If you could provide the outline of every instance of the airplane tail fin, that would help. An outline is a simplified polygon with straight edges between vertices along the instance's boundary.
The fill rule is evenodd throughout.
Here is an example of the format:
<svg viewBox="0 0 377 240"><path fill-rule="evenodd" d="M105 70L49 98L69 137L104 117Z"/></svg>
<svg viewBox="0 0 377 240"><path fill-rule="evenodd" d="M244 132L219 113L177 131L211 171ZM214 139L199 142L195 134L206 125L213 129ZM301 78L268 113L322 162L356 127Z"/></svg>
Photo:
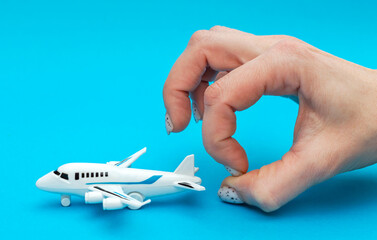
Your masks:
<svg viewBox="0 0 377 240"><path fill-rule="evenodd" d="M199 169L194 166L194 155L192 154L193 155L188 155L180 164L173 173L178 174L190 176L194 176L195 174Z"/></svg>

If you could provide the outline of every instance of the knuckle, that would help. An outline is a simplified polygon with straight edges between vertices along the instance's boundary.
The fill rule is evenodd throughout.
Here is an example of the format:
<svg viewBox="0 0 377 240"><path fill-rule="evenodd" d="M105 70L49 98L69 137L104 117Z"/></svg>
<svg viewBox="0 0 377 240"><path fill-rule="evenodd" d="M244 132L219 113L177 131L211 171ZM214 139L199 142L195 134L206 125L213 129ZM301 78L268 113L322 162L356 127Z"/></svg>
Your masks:
<svg viewBox="0 0 377 240"><path fill-rule="evenodd" d="M218 25L216 25L212 27L211 26L210 31L222 31L228 28Z"/></svg>
<svg viewBox="0 0 377 240"><path fill-rule="evenodd" d="M212 135L203 136L203 144L206 151L215 161L221 164L225 164L228 160L224 158L224 155L228 155L229 150L229 145L228 145L215 134L210 134Z"/></svg>
<svg viewBox="0 0 377 240"><path fill-rule="evenodd" d="M204 104L209 106L214 105L214 104L219 102L221 98L222 94L222 89L220 84L217 83L219 82L215 82L206 89L204 93Z"/></svg>
<svg viewBox="0 0 377 240"><path fill-rule="evenodd" d="M209 155L213 157L216 161L217 158L214 157L219 148L217 143L213 137L204 137L203 139L203 143L204 147Z"/></svg>
<svg viewBox="0 0 377 240"><path fill-rule="evenodd" d="M167 85L165 81L165 83L162 91L163 97L165 97L169 94L169 90Z"/></svg>
<svg viewBox="0 0 377 240"><path fill-rule="evenodd" d="M189 45L194 45L199 44L203 42L207 39L209 35L209 31L205 30L199 30L195 32L191 37L189 43Z"/></svg>
<svg viewBox="0 0 377 240"><path fill-rule="evenodd" d="M293 37L287 36L285 36L284 38L274 45L273 50L277 51L280 54L297 55L301 55L307 51L305 51L307 48L307 44Z"/></svg>
<svg viewBox="0 0 377 240"><path fill-rule="evenodd" d="M274 45L269 52L270 56L276 58L282 65L289 64L287 65L293 72L297 73L305 71L309 65L311 61L315 60L315 54L312 54L315 52L315 48L308 44L300 40L293 37L286 36L286 39L281 40Z"/></svg>
<svg viewBox="0 0 377 240"><path fill-rule="evenodd" d="M286 35L277 35L277 36L280 40L281 41L285 40L286 41L294 41L298 40L298 39L292 36Z"/></svg>
<svg viewBox="0 0 377 240"><path fill-rule="evenodd" d="M216 133L211 133L213 134L203 134L203 144L206 151L215 161L220 163L223 164L227 161L224 159L224 155L230 155L228 154L231 149L229 148L229 144L226 144L226 141L223 141L223 138L219 137Z"/></svg>
<svg viewBox="0 0 377 240"><path fill-rule="evenodd" d="M258 181L250 185L250 191L252 191L254 196L254 199L258 207L260 207L263 211L267 212L271 212L276 210L280 208L282 206L281 205L274 194L272 192L268 186L266 186Z"/></svg>
<svg viewBox="0 0 377 240"><path fill-rule="evenodd" d="M164 86L162 90L162 94L164 99L165 100L169 98L179 98L179 97L181 93L173 88L173 86L172 86L166 82L165 82Z"/></svg>
<svg viewBox="0 0 377 240"><path fill-rule="evenodd" d="M259 201L259 205L262 210L266 212L270 212L275 211L280 208L280 205L279 205L272 199L270 195L264 195Z"/></svg>

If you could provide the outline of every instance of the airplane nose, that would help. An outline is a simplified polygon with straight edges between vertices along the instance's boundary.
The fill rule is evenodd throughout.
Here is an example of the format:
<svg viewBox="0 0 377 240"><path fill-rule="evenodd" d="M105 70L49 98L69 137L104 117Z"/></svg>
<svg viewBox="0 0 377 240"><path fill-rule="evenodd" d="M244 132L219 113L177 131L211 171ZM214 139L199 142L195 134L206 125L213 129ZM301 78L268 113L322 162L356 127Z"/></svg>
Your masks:
<svg viewBox="0 0 377 240"><path fill-rule="evenodd" d="M43 187L44 177L40 178L39 178L36 183L36 187L40 189L44 188Z"/></svg>
<svg viewBox="0 0 377 240"><path fill-rule="evenodd" d="M46 175L37 180L36 185L36 187L42 190L46 190L46 189L48 186L48 175Z"/></svg>

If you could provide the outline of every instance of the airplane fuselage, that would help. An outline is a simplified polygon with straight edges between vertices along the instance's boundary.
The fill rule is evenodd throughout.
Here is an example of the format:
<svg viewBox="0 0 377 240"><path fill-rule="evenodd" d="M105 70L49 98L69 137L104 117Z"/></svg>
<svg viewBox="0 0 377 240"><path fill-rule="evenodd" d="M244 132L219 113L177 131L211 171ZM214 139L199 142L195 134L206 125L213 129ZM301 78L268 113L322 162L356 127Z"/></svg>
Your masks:
<svg viewBox="0 0 377 240"><path fill-rule="evenodd" d="M56 171L48 173L37 181L38 188L47 191L62 194L71 195L75 195L84 197L86 192L88 192L91 186L120 186L123 191L127 194L135 192L142 194L146 198L169 194L185 190L174 186L174 183L178 181L191 181L200 185L201 181L200 177L183 175L170 172L128 168L120 168L114 165L93 163L70 163L59 167Z"/></svg>

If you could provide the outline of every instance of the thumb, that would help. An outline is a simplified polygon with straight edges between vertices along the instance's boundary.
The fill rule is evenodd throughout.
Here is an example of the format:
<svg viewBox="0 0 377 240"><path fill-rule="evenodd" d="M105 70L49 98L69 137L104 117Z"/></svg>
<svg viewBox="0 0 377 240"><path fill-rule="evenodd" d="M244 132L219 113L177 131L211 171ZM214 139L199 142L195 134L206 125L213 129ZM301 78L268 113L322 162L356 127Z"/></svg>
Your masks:
<svg viewBox="0 0 377 240"><path fill-rule="evenodd" d="M261 208L264 212L270 212L276 210L305 190L314 184L318 178L317 174L313 174L318 171L313 170L313 165L299 159L297 155L291 150L284 155L282 159L265 166L259 169L251 171L238 177L229 177L224 180L221 187L218 192L220 199L226 202L240 204L244 203Z"/></svg>

